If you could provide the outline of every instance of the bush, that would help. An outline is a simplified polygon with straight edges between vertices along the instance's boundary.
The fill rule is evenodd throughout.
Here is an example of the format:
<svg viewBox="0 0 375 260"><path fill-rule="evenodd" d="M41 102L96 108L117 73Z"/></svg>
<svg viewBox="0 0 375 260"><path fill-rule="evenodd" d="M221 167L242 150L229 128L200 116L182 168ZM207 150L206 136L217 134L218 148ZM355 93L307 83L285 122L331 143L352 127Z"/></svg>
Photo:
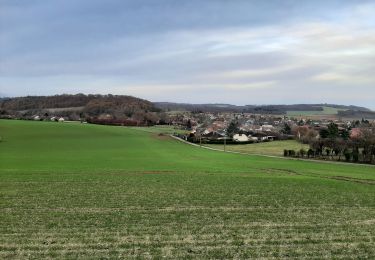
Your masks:
<svg viewBox="0 0 375 260"><path fill-rule="evenodd" d="M344 153L345 159L348 163L351 159L352 155L349 151L345 151Z"/></svg>
<svg viewBox="0 0 375 260"><path fill-rule="evenodd" d="M284 157L286 157L288 156L288 150L284 149L284 153L283 151Z"/></svg>
<svg viewBox="0 0 375 260"><path fill-rule="evenodd" d="M308 157L308 158L313 157L315 153L314 150L313 150L310 148L307 153Z"/></svg>
<svg viewBox="0 0 375 260"><path fill-rule="evenodd" d="M359 160L359 155L358 151L353 151L352 155L353 159L354 162L358 162Z"/></svg>

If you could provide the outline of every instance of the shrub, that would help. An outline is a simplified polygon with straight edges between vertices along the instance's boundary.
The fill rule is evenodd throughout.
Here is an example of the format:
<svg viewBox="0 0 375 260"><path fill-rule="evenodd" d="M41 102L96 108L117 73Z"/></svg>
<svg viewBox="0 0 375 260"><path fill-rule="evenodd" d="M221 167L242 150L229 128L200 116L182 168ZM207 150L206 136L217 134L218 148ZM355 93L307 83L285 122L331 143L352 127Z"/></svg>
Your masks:
<svg viewBox="0 0 375 260"><path fill-rule="evenodd" d="M353 151L352 155L353 159L354 162L358 162L359 160L359 152L357 151Z"/></svg>
<svg viewBox="0 0 375 260"><path fill-rule="evenodd" d="M286 157L288 156L288 150L284 149L284 153L283 151L284 157Z"/></svg>
<svg viewBox="0 0 375 260"><path fill-rule="evenodd" d="M351 160L352 155L349 151L345 150L347 151L344 151L345 160L348 162Z"/></svg>

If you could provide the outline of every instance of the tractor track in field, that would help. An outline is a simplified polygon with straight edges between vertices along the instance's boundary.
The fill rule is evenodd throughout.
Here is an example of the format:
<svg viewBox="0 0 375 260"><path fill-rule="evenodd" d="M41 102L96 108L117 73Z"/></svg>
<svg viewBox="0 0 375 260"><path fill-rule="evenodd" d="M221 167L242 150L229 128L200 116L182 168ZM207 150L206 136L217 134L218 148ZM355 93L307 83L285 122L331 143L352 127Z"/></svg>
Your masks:
<svg viewBox="0 0 375 260"><path fill-rule="evenodd" d="M169 136L181 142L197 147L215 151L251 156L261 156L271 158L283 159L287 160L302 161L317 163L337 164L340 165L357 165L366 167L367 166L374 167L375 165L356 164L352 163L336 162L326 161L312 160L296 158L287 158L279 156L266 155L260 154L253 154L240 152L230 151L225 151L218 149L205 146L201 146L197 144L188 142L188 141L182 139L172 135ZM367 179L362 179L350 177L342 176L325 176L312 174L306 174L298 173L294 171L290 172L284 169L268 169L266 173L272 174L273 173L285 173L291 175L308 176L316 178L329 179L333 180L350 182L355 183L369 185L375 185L375 180Z"/></svg>
<svg viewBox="0 0 375 260"><path fill-rule="evenodd" d="M375 185L375 181L374 180L366 179L361 179L349 177L341 176L336 176L328 177L330 176L325 176L322 178L332 179L336 180L352 182L357 183L371 185Z"/></svg>
<svg viewBox="0 0 375 260"><path fill-rule="evenodd" d="M283 169L268 168L270 169L259 169L265 172L263 173L273 174L277 174L277 173L281 174L285 174L299 176L305 176L317 178L328 179L329 179L352 182L357 183L371 185L375 185L375 180L367 179L362 179L350 177L342 176L325 176L313 174L305 174L299 173L295 171Z"/></svg>

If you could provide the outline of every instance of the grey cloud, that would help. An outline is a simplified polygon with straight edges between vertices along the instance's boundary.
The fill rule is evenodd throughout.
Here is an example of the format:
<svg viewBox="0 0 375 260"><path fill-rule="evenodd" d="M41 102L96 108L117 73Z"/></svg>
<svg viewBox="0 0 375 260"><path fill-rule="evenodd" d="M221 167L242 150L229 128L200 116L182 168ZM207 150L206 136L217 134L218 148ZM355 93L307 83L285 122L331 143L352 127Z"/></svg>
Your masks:
<svg viewBox="0 0 375 260"><path fill-rule="evenodd" d="M0 1L0 92L13 95L71 92L108 92L139 95L152 100L174 100L194 102L269 103L295 103L299 100L305 100L306 93L315 92L309 97L346 102L360 102L359 93L366 93L366 98L375 98L373 73L375 61L373 17L367 10L375 10L372 1L294 1L290 0L268 1L213 1L173 1L169 0L141 1L102 1L96 0L72 1ZM159 90L163 90L162 86L169 87L168 96ZM262 89L257 86L268 82L273 84Z"/></svg>

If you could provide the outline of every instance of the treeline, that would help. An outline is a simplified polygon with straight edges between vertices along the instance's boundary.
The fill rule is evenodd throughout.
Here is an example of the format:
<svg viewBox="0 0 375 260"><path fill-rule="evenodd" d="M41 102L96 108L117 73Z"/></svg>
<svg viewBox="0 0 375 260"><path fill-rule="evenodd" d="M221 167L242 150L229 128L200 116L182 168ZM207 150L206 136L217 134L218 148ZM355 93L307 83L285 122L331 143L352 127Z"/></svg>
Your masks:
<svg viewBox="0 0 375 260"><path fill-rule="evenodd" d="M14 111L20 111L33 109L34 110L41 109L56 108L60 108L79 107L84 106L91 100L103 97L105 97L100 95L90 95L78 94L76 95L66 95L44 96L31 96L11 98L2 100L0 104L0 108L3 110Z"/></svg>
<svg viewBox="0 0 375 260"><path fill-rule="evenodd" d="M263 114L261 113L270 114L286 114L288 110L289 111L323 111L323 107L321 106L305 104L298 104L294 105L274 105L254 106L245 106L245 107L244 111L250 113L258 113Z"/></svg>
<svg viewBox="0 0 375 260"><path fill-rule="evenodd" d="M97 124L106 125L128 126L144 126L148 125L146 123L142 121L142 122L134 120L128 119L104 119L92 118L88 118L87 121L87 123Z"/></svg>
<svg viewBox="0 0 375 260"><path fill-rule="evenodd" d="M160 109L164 111L188 111L196 113L201 113L210 112L214 113L223 112L242 112L244 108L245 107L227 104L193 104L183 103L161 102L154 102L154 105Z"/></svg>
<svg viewBox="0 0 375 260"><path fill-rule="evenodd" d="M285 114L289 111L323 111L323 107L326 106L338 108L343 109L350 109L356 111L369 111L369 109L363 107L351 106L347 106L331 104L305 104L283 105L251 105L239 106L227 104L191 104L183 103L161 102L155 102L154 105L159 108L165 111L180 111L203 112L209 112L213 113L226 112L242 113L269 114Z"/></svg>
<svg viewBox="0 0 375 260"><path fill-rule="evenodd" d="M307 135L299 139L301 141L309 144L310 148L307 150L301 149L297 151L291 150L284 150L284 156L292 157L321 159L330 160L344 161L358 163L366 163L375 164L375 126L369 126L360 128L359 133L353 137L350 137L350 130L340 130L336 124L332 123L325 129L321 129L318 135L314 137L311 132L307 132Z"/></svg>

